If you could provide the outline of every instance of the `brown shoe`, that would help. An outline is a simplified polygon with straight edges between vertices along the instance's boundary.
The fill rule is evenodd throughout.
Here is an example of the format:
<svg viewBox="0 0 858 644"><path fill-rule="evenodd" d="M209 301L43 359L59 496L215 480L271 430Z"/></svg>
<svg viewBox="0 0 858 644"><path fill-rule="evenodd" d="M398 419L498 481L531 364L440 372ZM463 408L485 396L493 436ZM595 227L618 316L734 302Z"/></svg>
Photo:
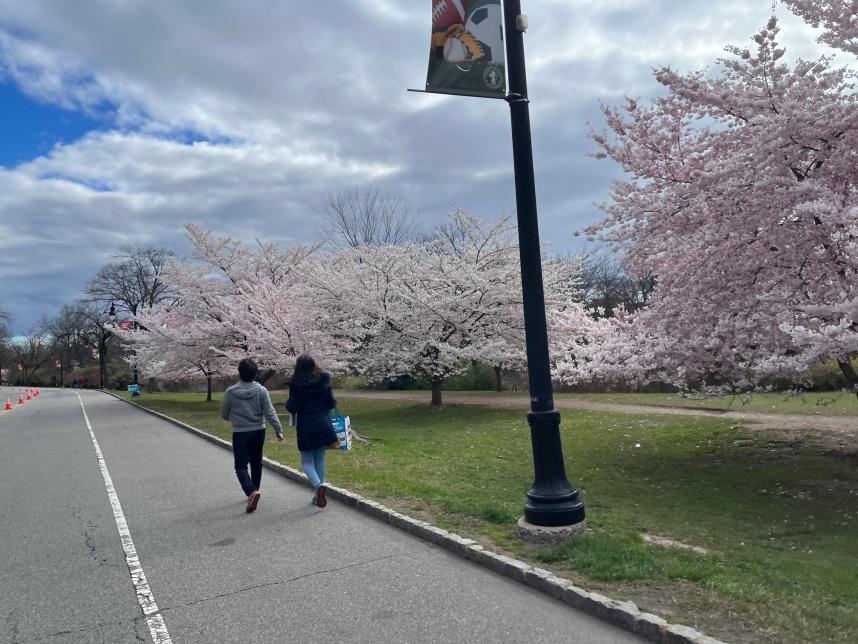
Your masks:
<svg viewBox="0 0 858 644"><path fill-rule="evenodd" d="M326 489L324 485L320 485L317 491L316 505L320 508L324 508L327 503L325 493L326 495Z"/></svg>
<svg viewBox="0 0 858 644"><path fill-rule="evenodd" d="M251 513L256 510L259 500L261 494L257 491L253 491L248 497L246 512Z"/></svg>

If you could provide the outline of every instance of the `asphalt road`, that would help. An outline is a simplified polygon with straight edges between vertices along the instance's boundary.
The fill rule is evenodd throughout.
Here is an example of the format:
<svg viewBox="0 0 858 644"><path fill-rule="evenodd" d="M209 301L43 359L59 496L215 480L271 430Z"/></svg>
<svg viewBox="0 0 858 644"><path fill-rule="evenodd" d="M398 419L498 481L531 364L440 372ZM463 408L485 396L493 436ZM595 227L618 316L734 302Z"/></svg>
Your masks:
<svg viewBox="0 0 858 644"><path fill-rule="evenodd" d="M310 504L310 490L265 470L258 511L248 516L229 453L105 394L89 391L45 390L41 396L0 415L0 642L201 642L478 642L627 643L641 640L503 577L333 501L322 511ZM12 390L0 388L0 410Z"/></svg>

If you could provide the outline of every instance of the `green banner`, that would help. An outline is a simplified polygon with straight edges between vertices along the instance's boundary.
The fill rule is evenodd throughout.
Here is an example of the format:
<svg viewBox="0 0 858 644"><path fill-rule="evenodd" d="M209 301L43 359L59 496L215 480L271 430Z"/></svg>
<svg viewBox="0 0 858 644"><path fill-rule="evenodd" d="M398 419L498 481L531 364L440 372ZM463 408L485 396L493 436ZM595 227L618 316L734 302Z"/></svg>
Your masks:
<svg viewBox="0 0 858 644"><path fill-rule="evenodd" d="M426 85L426 91L431 92L497 98L506 97L505 74L505 46L503 38L503 12L500 0L432 0L432 38Z"/></svg>

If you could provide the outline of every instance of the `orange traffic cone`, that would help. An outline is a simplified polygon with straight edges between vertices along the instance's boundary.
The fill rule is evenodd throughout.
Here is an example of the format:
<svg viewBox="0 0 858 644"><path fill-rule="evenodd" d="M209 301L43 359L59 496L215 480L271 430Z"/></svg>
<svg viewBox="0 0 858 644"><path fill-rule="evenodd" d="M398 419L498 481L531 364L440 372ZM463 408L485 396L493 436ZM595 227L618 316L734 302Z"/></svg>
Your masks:
<svg viewBox="0 0 858 644"><path fill-rule="evenodd" d="M27 393L26 400L31 400L32 398L30 390L28 388Z"/></svg>
<svg viewBox="0 0 858 644"><path fill-rule="evenodd" d="M40 393L38 386L35 390L35 397L37 397L41 394Z"/></svg>
<svg viewBox="0 0 858 644"><path fill-rule="evenodd" d="M19 392L19 397L18 404L24 404L24 402L23 393Z"/></svg>
<svg viewBox="0 0 858 644"><path fill-rule="evenodd" d="M10 410L12 409L12 405L11 404L10 399L7 398L7 401L5 405L5 410Z"/></svg>

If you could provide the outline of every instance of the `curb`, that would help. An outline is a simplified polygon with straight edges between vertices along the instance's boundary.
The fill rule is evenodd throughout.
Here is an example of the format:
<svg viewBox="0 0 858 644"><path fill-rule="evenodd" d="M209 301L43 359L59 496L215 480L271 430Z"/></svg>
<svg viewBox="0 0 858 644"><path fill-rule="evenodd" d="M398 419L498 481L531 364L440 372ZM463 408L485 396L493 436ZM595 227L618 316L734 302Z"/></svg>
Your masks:
<svg viewBox="0 0 858 644"><path fill-rule="evenodd" d="M614 600L601 594L587 591L549 571L508 556L489 551L472 540L402 514L383 505L342 488L325 484L329 497L418 537L444 548L453 553L530 587L590 615L659 644L726 644L689 627L670 623L657 615L640 611L633 602ZM232 443L110 392L105 393L226 449L232 451ZM309 483L303 473L264 456L262 466L309 488Z"/></svg>

